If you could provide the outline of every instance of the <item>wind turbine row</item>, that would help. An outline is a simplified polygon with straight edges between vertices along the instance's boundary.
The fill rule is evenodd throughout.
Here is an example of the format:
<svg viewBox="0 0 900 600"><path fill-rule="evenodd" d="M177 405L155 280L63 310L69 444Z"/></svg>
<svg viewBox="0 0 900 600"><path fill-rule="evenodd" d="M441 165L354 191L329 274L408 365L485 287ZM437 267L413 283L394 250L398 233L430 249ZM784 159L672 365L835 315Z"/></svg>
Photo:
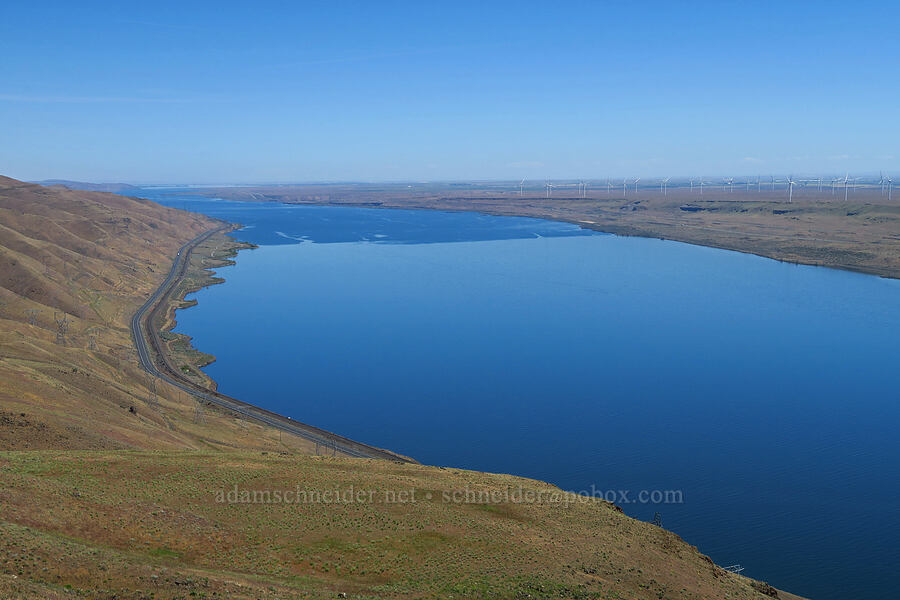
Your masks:
<svg viewBox="0 0 900 600"><path fill-rule="evenodd" d="M870 189L874 186L879 186L882 195L887 195L889 201L893 200L893 178L880 173L878 179L859 177L851 178L848 171L843 177L825 178L821 176L805 179L796 179L792 174L780 179L774 175L769 176L769 188L773 193L780 184L784 185L788 202L792 204L795 186L814 188L818 193L830 186L832 197L841 185L844 189L845 201L849 199L849 193L861 185ZM686 178L691 193L699 193L702 197L707 186L720 184L723 192L734 193L736 186L749 194L755 187L756 193L763 193L763 176L743 178L728 177L711 181L701 176ZM587 198L591 180L583 179L559 183L555 183L548 177L544 186L547 199L552 197L555 189L572 188L581 199ZM638 194L642 178L622 178L622 196L628 195L629 191ZM652 186L658 181L659 191L664 197L668 197L668 188L673 178L669 176L653 181ZM518 182L517 191L519 196L525 196L526 177ZM606 194L611 196L614 185L611 178L606 178ZM672 184L677 187L684 186L684 180L679 180L679 184Z"/></svg>

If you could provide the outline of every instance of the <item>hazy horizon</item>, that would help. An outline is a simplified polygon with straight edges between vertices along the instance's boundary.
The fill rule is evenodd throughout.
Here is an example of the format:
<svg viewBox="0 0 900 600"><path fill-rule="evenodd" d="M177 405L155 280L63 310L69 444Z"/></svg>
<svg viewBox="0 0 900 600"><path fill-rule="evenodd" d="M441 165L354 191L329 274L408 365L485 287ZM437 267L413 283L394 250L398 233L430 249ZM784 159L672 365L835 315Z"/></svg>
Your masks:
<svg viewBox="0 0 900 600"><path fill-rule="evenodd" d="M146 181L125 179L94 181L56 177L29 179L32 183L63 182L97 184L121 184L139 187L189 187L196 188L278 186L379 185L468 185L515 184L517 189L521 179L502 178L421 180L417 179L380 179L364 180L360 179L330 180L233 181ZM696 185L701 177L706 185L722 185L727 178L734 178L734 186L746 184L749 179L753 184L759 176L763 185L771 184L771 177L776 177L776 183L784 184L788 176L809 183L821 177L823 187L834 178L842 177L849 172L768 172L756 174L740 173L722 173L687 175L652 175L639 177L641 186L660 183L664 179L669 179L669 185L689 184L692 179ZM590 184L605 184L607 180L620 186L625 178L631 186L638 176L606 175L602 176L563 178L525 178L525 189L544 188L547 181L569 183L586 182ZM850 179L867 184L877 183L880 176L894 178L894 172L871 170L849 171ZM900 174L895 179L900 180Z"/></svg>

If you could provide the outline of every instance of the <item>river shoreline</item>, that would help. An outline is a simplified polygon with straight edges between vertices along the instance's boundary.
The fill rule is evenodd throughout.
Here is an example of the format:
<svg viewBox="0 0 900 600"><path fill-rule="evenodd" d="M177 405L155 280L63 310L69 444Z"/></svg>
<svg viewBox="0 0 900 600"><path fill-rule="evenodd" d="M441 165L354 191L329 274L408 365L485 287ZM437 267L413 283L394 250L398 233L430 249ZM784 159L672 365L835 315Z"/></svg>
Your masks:
<svg viewBox="0 0 900 600"><path fill-rule="evenodd" d="M335 184L194 189L189 193L234 200L304 205L437 210L452 212L474 212L488 215L529 217L569 223L591 230L623 236L655 238L751 254L788 263L826 267L900 280L900 205L886 203L875 190L863 190L847 202L827 196L798 197L790 205L778 196L738 192L730 195L709 192L704 198L683 190L670 190L666 196L643 190L640 195L619 197L562 198L522 197L514 194L483 196L468 192L442 190L428 194L409 192L396 186L368 187Z"/></svg>
<svg viewBox="0 0 900 600"><path fill-rule="evenodd" d="M196 384L213 391L217 391L217 383L201 369L215 362L216 357L197 348L192 343L192 337L188 334L174 332L177 322L177 312L197 305L197 299L186 300L188 295L209 287L225 283L225 279L216 274L215 269L235 265L234 259L240 250L253 250L256 246L230 238L227 234L236 230L240 227L236 225L231 230L216 233L190 253L186 272L166 299L166 305L160 312L160 316L152 325L160 333L166 352L171 360L180 364L182 374Z"/></svg>
<svg viewBox="0 0 900 600"><path fill-rule="evenodd" d="M181 249L173 262L171 283L165 281L153 296L160 296L158 300L151 299L135 315L132 326L143 368L153 376L163 378L207 406L216 406L241 418L248 418L293 435L314 445L316 455L320 449L335 456L339 454L357 458L373 458L414 464L415 460L392 451L374 447L290 418L252 403L243 401L217 392L217 383L200 370L202 364L211 364L216 357L201 352L194 348L188 335L170 333L175 323L174 314L178 307L193 306L184 300L185 294L226 281L213 275L209 269L235 263L229 259L240 249L255 248L252 244L230 240L223 236L239 226L232 224L209 233ZM150 349L142 350L146 343L139 334L145 326L150 336ZM209 262L195 253L198 249L208 250L214 245L214 250L209 253ZM181 352L173 352L171 347L181 345ZM154 365L154 355L160 360ZM143 326L145 312L149 313ZM183 265L178 276L179 264ZM168 332L168 340L162 336Z"/></svg>

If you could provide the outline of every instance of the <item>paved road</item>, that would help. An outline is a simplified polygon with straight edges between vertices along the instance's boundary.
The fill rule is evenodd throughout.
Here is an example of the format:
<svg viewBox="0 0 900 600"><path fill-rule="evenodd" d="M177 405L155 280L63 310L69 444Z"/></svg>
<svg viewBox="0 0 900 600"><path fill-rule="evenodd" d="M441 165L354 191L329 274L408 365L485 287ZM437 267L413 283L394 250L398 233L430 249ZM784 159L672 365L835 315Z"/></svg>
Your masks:
<svg viewBox="0 0 900 600"><path fill-rule="evenodd" d="M171 269L166 279L160 286L136 312L131 320L131 328L141 367L147 372L190 394L200 401L208 402L272 427L322 445L326 450L361 458L374 458L406 462L414 462L409 459L291 419L219 393L206 390L181 377L161 352L161 344L149 325L155 312L164 308L164 300L186 273L192 250L214 234L232 229L229 224L200 235L184 245L177 253ZM155 361L153 357L158 357L160 362Z"/></svg>

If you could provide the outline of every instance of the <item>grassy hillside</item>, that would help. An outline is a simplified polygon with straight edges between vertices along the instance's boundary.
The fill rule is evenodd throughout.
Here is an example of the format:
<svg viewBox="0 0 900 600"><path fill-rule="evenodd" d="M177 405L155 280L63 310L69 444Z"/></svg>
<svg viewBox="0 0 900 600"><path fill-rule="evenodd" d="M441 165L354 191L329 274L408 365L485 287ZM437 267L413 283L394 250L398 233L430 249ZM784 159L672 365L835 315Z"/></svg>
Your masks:
<svg viewBox="0 0 900 600"><path fill-rule="evenodd" d="M766 598L775 590L722 570L671 532L631 519L604 501L583 500L562 504L553 486L513 477L383 461L317 457L308 443L210 409L198 414L193 399L159 382L155 396L138 365L128 326L130 316L164 279L176 252L186 241L219 225L210 219L111 194L42 187L0 177L0 598L328 598L343 594L353 598ZM362 493L355 502L229 503L227 494L294 490ZM210 283L207 267L223 264L235 244L218 235L195 251L183 290ZM205 383L196 365L210 358L188 347L186 338L168 335L174 361ZM484 498L483 492L513 490L513 500ZM540 500L515 497L519 487L540 496ZM62 338L57 338L57 319L70 322Z"/></svg>
<svg viewBox="0 0 900 600"><path fill-rule="evenodd" d="M132 314L165 277L180 245L218 224L206 217L168 208L147 201L103 193L35 185L0 177L0 412L0 449L194 448L227 447L283 449L293 447L307 448L301 440L280 440L278 434L207 409L199 420L194 400L160 382L154 399L149 378L139 369L128 326ZM228 254L231 242L219 235L198 252L190 284L203 282L202 267L224 264L216 256ZM64 340L57 340L57 319L69 321ZM209 358L196 353L182 362L201 362ZM181 349L190 354L182 339Z"/></svg>
<svg viewBox="0 0 900 600"><path fill-rule="evenodd" d="M256 453L215 453L47 452L1 453L0 570L8 587L33 586L50 593L69 586L75 597L156 598L333 598L344 592L350 598L698 598L763 599L767 587L722 570L672 533L632 519L603 501L578 501L567 506L548 495L540 502L491 502L479 496L466 503L463 491L531 490L535 495L559 492L550 485L514 477L381 461ZM353 501L323 503L269 504L228 503L227 492L297 490L354 492Z"/></svg>

